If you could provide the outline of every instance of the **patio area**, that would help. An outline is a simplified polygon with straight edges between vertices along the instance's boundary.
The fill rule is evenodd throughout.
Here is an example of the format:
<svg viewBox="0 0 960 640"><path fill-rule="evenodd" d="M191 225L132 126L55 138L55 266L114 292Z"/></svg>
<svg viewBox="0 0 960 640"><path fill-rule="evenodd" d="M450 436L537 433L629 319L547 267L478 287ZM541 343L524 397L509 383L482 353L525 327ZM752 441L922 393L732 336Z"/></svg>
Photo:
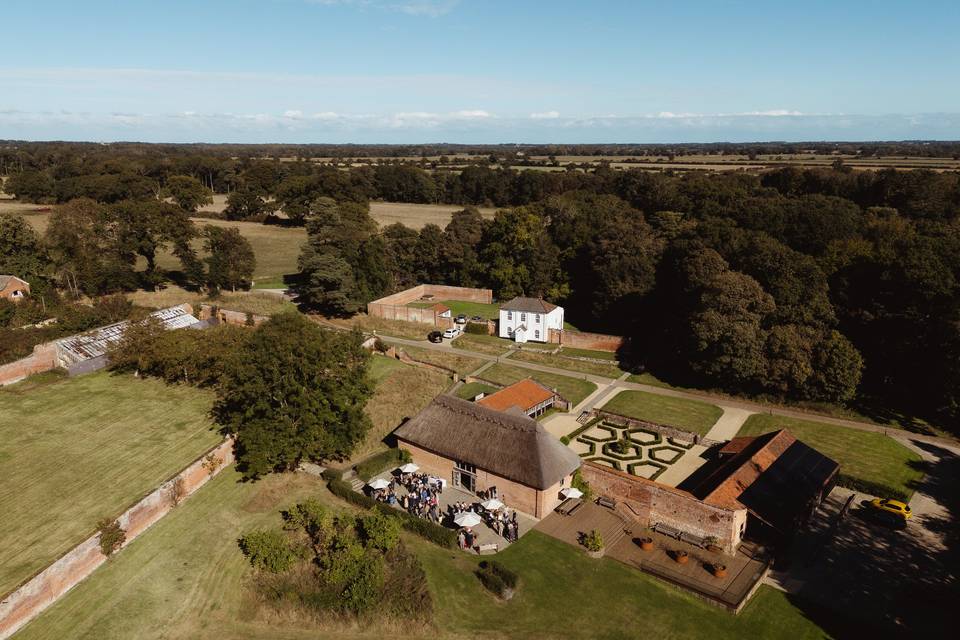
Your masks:
<svg viewBox="0 0 960 640"><path fill-rule="evenodd" d="M743 544L735 555L711 552L664 535L656 533L627 521L611 510L592 503L586 503L572 515L566 516L555 513L542 520L536 528L540 531L582 549L579 536L594 529L599 529L605 543L605 555L625 564L649 573L680 587L694 592L730 609L738 610L765 573L768 563L764 554L747 543ZM643 551L639 545L642 537L651 537L654 543L652 551ZM687 551L688 560L684 565L674 561L673 553L680 550ZM711 570L716 563L726 565L726 576L716 578Z"/></svg>
<svg viewBox="0 0 960 640"><path fill-rule="evenodd" d="M449 506L461 502L475 507L483 500L475 494L447 483L442 492L438 496L438 501L443 518L440 525L456 530L460 528L453 521L449 514ZM496 551L484 549L481 553L493 553L507 548L510 544L503 536L499 535L489 526L484 522L473 527L472 530L477 540L476 545L482 549L490 545L497 545ZM514 509L507 503L506 508L511 516L516 511L518 527L518 537L522 537L537 524L537 519ZM388 481L395 478L393 471L386 471L371 479L370 483L379 478ZM398 485L396 490L397 496L409 493L403 486ZM397 505L397 509L402 508Z"/></svg>

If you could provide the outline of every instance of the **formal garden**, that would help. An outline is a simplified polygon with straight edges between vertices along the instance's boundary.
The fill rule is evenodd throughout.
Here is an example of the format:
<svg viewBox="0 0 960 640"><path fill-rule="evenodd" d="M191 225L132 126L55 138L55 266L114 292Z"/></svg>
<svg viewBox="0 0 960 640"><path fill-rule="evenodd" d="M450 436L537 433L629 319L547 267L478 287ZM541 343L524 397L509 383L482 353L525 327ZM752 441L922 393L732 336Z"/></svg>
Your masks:
<svg viewBox="0 0 960 640"><path fill-rule="evenodd" d="M566 444L583 459L651 480L657 479L694 447L694 443L666 436L650 429L620 425L605 419L595 418L564 438Z"/></svg>

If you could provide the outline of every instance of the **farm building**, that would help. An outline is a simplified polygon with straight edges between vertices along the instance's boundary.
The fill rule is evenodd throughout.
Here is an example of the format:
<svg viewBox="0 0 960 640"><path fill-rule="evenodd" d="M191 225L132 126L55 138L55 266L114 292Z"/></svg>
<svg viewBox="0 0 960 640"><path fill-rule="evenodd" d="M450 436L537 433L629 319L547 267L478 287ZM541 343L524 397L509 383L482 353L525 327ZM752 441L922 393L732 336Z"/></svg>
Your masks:
<svg viewBox="0 0 960 640"><path fill-rule="evenodd" d="M0 298L18 302L30 294L30 286L28 282L18 277L11 275L0 275Z"/></svg>
<svg viewBox="0 0 960 640"><path fill-rule="evenodd" d="M502 338L507 338L519 343L531 341L538 342L550 342L550 329L562 331L564 324L564 308L547 302L540 298L522 297L516 297L499 307L498 335Z"/></svg>
<svg viewBox="0 0 960 640"><path fill-rule="evenodd" d="M439 302L428 308L435 312L439 318L452 318L452 312L450 308L446 305Z"/></svg>
<svg viewBox="0 0 960 640"><path fill-rule="evenodd" d="M511 411L534 418L542 414L554 405L559 396L556 392L538 383L528 377L477 401L479 405L498 411L506 412Z"/></svg>
<svg viewBox="0 0 960 640"><path fill-rule="evenodd" d="M546 432L539 423L523 415L502 412L451 396L442 395L395 431L399 447L410 451L414 462L425 472L450 480L454 486L473 492L496 487L499 498L512 507L538 518L544 517L561 502L559 491L569 485L574 472L580 465L579 457Z"/></svg>

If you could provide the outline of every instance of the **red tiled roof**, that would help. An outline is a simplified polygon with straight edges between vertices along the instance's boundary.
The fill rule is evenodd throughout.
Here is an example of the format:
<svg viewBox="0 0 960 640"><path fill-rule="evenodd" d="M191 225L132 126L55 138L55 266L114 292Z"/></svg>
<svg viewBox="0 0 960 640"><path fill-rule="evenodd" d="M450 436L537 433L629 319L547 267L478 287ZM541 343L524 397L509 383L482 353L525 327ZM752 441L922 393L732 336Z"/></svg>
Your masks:
<svg viewBox="0 0 960 640"><path fill-rule="evenodd" d="M757 438L754 436L748 436L744 437L735 437L728 442L719 450L719 454L723 456L727 455L731 455L739 453L743 450Z"/></svg>
<svg viewBox="0 0 960 640"><path fill-rule="evenodd" d="M739 500L741 494L755 482L796 440L786 429L762 436L735 438L727 446L734 445L737 455L729 464L721 468L720 472L728 471L729 473L717 486L704 497L705 502L719 506L734 508L743 508L744 506Z"/></svg>
<svg viewBox="0 0 960 640"><path fill-rule="evenodd" d="M507 411L515 406L525 413L540 403L553 398L556 394L551 390L528 378L517 382L478 401L480 405L499 411Z"/></svg>
<svg viewBox="0 0 960 640"><path fill-rule="evenodd" d="M449 307L441 303L437 303L432 306L428 308L438 313L445 313L451 311Z"/></svg>

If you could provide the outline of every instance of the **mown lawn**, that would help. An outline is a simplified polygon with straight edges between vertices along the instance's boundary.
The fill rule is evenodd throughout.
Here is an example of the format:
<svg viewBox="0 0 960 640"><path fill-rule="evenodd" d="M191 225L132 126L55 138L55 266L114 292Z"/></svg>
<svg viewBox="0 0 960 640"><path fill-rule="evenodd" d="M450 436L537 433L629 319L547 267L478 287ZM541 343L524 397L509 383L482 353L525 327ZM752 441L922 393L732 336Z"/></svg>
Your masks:
<svg viewBox="0 0 960 640"><path fill-rule="evenodd" d="M509 341L495 336L464 333L463 335L456 339L451 343L453 347L460 349L467 350L490 355L502 355L506 353L511 349L513 344Z"/></svg>
<svg viewBox="0 0 960 640"><path fill-rule="evenodd" d="M550 388L555 388L563 398L576 405L598 388L593 382L580 379L501 364L496 364L481 373L479 377L488 380L497 384L508 385L528 377Z"/></svg>
<svg viewBox="0 0 960 640"><path fill-rule="evenodd" d="M468 400L475 398L478 394L483 393L488 395L496 392L498 388L478 382L471 382L463 385L456 391L455 395L460 398Z"/></svg>
<svg viewBox="0 0 960 640"><path fill-rule="evenodd" d="M452 369L462 376L464 376L480 367L486 360L458 354L450 351L413 347L406 345L398 345L398 348L403 350L409 355L416 360Z"/></svg>
<svg viewBox="0 0 960 640"><path fill-rule="evenodd" d="M499 316L499 305L495 303L488 304L454 300L444 300L441 302L449 307L454 317L458 315L463 314L470 318L474 316L479 316L485 319L496 320Z"/></svg>
<svg viewBox="0 0 960 640"><path fill-rule="evenodd" d="M920 456L883 434L863 431L814 421L764 414L754 414L747 419L737 435L742 436L758 435L779 429L786 428L799 439L837 461L841 466L840 472L853 478L881 484L912 496L913 485L922 476Z"/></svg>
<svg viewBox="0 0 960 640"><path fill-rule="evenodd" d="M624 373L617 365L586 361L569 358L556 354L531 352L527 350L521 350L511 355L511 359L567 370L615 379Z"/></svg>
<svg viewBox="0 0 960 640"><path fill-rule="evenodd" d="M703 435L713 426L723 413L719 407L703 402L681 398L668 397L635 390L625 390L619 392L600 408L620 415L670 426Z"/></svg>
<svg viewBox="0 0 960 640"><path fill-rule="evenodd" d="M0 390L0 589L2 595L94 532L99 518L115 516L221 440L207 417L213 394L187 386L169 386L160 381L113 375L104 372L38 385L31 380Z"/></svg>
<svg viewBox="0 0 960 640"><path fill-rule="evenodd" d="M25 628L17 640L56 638L91 639L109 638L218 640L229 638L272 640L326 637L379 638L634 638L638 637L727 639L748 637L806 639L830 637L778 591L763 586L741 615L733 616L611 559L591 560L578 550L533 531L496 558L521 574L521 586L513 600L502 604L486 592L472 573L480 559L458 551L444 550L406 534L405 540L423 562L434 601L435 623L427 628L402 624L345 625L321 620L279 618L261 610L245 588L250 570L235 541L246 530L279 524L279 511L308 496L344 508L322 486L320 480L303 474L271 476L257 483L242 483L233 469L225 471Z"/></svg>
<svg viewBox="0 0 960 640"><path fill-rule="evenodd" d="M613 352L585 349L568 347L564 346L559 353L559 355L563 355L577 357L582 357L613 361L617 361L617 354Z"/></svg>

